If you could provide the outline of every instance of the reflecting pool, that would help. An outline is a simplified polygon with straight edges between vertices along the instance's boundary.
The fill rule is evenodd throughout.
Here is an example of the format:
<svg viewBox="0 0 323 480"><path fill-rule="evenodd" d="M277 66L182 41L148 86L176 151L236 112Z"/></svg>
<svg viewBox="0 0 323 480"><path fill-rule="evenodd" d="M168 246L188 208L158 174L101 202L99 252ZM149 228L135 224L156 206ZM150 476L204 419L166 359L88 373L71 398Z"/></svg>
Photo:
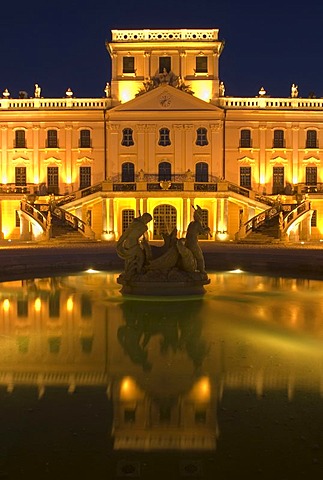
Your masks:
<svg viewBox="0 0 323 480"><path fill-rule="evenodd" d="M211 280L203 297L176 298L126 298L121 296L116 279L120 273L89 272L50 278L40 278L0 283L0 478L67 479L118 479L133 478L165 480L195 478L229 480L246 476L250 479L321 479L323 470L323 281L261 276L235 271L208 274Z"/></svg>

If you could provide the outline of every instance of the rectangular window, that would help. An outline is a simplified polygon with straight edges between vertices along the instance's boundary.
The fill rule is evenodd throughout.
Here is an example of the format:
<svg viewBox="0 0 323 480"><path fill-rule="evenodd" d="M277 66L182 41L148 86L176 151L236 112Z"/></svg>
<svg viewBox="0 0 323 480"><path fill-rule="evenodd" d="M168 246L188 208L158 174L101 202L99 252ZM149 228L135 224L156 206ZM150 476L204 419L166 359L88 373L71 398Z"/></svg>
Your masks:
<svg viewBox="0 0 323 480"><path fill-rule="evenodd" d="M48 304L49 302L49 317L52 318L58 318L60 315L60 293L58 292L54 292L56 293L50 294Z"/></svg>
<svg viewBox="0 0 323 480"><path fill-rule="evenodd" d="M48 167L47 170L47 177L48 193L52 193L57 194L59 193L59 172L58 167Z"/></svg>
<svg viewBox="0 0 323 480"><path fill-rule="evenodd" d="M248 129L242 129L240 133L240 147L243 148L251 148L251 131Z"/></svg>
<svg viewBox="0 0 323 480"><path fill-rule="evenodd" d="M284 135L284 131L282 130L274 130L274 137L273 144L273 148L284 148L285 146Z"/></svg>
<svg viewBox="0 0 323 480"><path fill-rule="evenodd" d="M306 148L317 148L317 131L315 130L309 130L307 131L306 140Z"/></svg>
<svg viewBox="0 0 323 480"><path fill-rule="evenodd" d="M170 57L162 56L164 57L159 57L159 73L163 73L164 71L164 69L169 73L171 69L171 57Z"/></svg>
<svg viewBox="0 0 323 480"><path fill-rule="evenodd" d="M284 167L273 167L273 194L280 194L284 193Z"/></svg>
<svg viewBox="0 0 323 480"><path fill-rule="evenodd" d="M251 189L251 167L240 167L240 186L250 189Z"/></svg>
<svg viewBox="0 0 323 480"><path fill-rule="evenodd" d="M17 209L15 212L15 227L20 227L20 217L19 212Z"/></svg>
<svg viewBox="0 0 323 480"><path fill-rule="evenodd" d="M311 219L311 225L312 227L316 227L317 225L317 210L313 210L313 213Z"/></svg>
<svg viewBox="0 0 323 480"><path fill-rule="evenodd" d="M90 186L91 184L91 167L83 166L84 167L80 167L80 189L86 188Z"/></svg>
<svg viewBox="0 0 323 480"><path fill-rule="evenodd" d="M317 167L306 167L306 176L305 181L306 185L317 185Z"/></svg>
<svg viewBox="0 0 323 480"><path fill-rule="evenodd" d="M16 130L15 133L15 148L26 148L26 144L25 131L23 130Z"/></svg>
<svg viewBox="0 0 323 480"><path fill-rule="evenodd" d="M28 299L18 299L17 302L17 316L20 317L28 317Z"/></svg>
<svg viewBox="0 0 323 480"><path fill-rule="evenodd" d="M197 56L196 59L196 65L195 72L198 73L207 73L208 71L208 58L205 56Z"/></svg>
<svg viewBox="0 0 323 480"><path fill-rule="evenodd" d="M135 67L134 57L128 56L124 57L123 58L123 73L126 74L130 74L135 73L135 70L134 65Z"/></svg>
<svg viewBox="0 0 323 480"><path fill-rule="evenodd" d="M15 167L15 185L18 186L26 186L26 167Z"/></svg>
<svg viewBox="0 0 323 480"><path fill-rule="evenodd" d="M129 408L124 410L124 422L127 423L134 423L136 419L136 413L135 409L131 409Z"/></svg>
<svg viewBox="0 0 323 480"><path fill-rule="evenodd" d="M57 130L48 130L47 133L47 148L57 148L58 146L58 137Z"/></svg>
<svg viewBox="0 0 323 480"><path fill-rule="evenodd" d="M81 317L84 318L88 318L92 316L92 303L91 298L89 295L83 294L81 296Z"/></svg>
<svg viewBox="0 0 323 480"><path fill-rule="evenodd" d="M91 134L90 130L86 129L80 131L79 147L82 148L91 148Z"/></svg>

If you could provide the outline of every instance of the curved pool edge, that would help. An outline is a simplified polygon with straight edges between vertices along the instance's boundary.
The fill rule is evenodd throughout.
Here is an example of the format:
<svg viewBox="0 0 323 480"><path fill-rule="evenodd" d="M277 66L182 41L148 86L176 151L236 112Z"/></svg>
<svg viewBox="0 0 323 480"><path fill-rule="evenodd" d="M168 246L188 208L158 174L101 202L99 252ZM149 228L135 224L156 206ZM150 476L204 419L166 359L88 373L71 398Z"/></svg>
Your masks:
<svg viewBox="0 0 323 480"><path fill-rule="evenodd" d="M89 244L49 245L32 244L17 244L10 246L0 246L0 281L50 274L60 274L91 269L114 271L123 271L123 261L117 256L114 244L95 243ZM222 271L239 269L253 273L291 276L298 276L323 279L323 246L289 246L284 245L266 246L251 245L202 243L207 271Z"/></svg>

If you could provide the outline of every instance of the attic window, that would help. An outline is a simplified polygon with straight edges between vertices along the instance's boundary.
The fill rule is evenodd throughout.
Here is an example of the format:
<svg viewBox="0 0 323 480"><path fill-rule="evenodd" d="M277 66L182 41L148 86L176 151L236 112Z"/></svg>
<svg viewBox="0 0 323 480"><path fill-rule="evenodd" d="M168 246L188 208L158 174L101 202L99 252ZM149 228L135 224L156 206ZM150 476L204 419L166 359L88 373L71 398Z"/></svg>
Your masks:
<svg viewBox="0 0 323 480"><path fill-rule="evenodd" d="M126 56L124 57L123 58L123 74L135 73L134 62L134 57L130 56Z"/></svg>
<svg viewBox="0 0 323 480"><path fill-rule="evenodd" d="M196 67L195 72L198 73L207 73L208 71L208 61L207 63L208 58L205 56L197 56L196 59Z"/></svg>

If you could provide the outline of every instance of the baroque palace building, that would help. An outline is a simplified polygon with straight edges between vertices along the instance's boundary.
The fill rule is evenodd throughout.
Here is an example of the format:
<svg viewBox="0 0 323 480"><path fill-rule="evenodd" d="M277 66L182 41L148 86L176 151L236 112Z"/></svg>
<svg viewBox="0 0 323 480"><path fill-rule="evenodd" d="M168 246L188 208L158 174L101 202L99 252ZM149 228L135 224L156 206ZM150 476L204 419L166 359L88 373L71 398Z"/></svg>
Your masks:
<svg viewBox="0 0 323 480"><path fill-rule="evenodd" d="M215 29L145 30L113 30L106 47L112 61L112 74L103 98L75 98L70 88L64 98L43 98L38 84L31 99L21 91L20 98L11 98L10 92L5 88L0 104L1 145L0 182L0 220L3 239L41 239L50 237L52 219L49 210L88 237L108 241L117 240L135 216L147 211L154 217L149 226L149 240L157 240L176 226L179 235L183 237L197 205L203 209L204 222L211 227L212 236L204 240L227 241L242 240L259 226L277 219L278 233L274 239L295 240L323 240L323 177L321 165L323 158L323 98L300 98L294 84L289 98L271 98L262 87L256 97L227 97L219 72L219 61L224 45Z"/></svg>

